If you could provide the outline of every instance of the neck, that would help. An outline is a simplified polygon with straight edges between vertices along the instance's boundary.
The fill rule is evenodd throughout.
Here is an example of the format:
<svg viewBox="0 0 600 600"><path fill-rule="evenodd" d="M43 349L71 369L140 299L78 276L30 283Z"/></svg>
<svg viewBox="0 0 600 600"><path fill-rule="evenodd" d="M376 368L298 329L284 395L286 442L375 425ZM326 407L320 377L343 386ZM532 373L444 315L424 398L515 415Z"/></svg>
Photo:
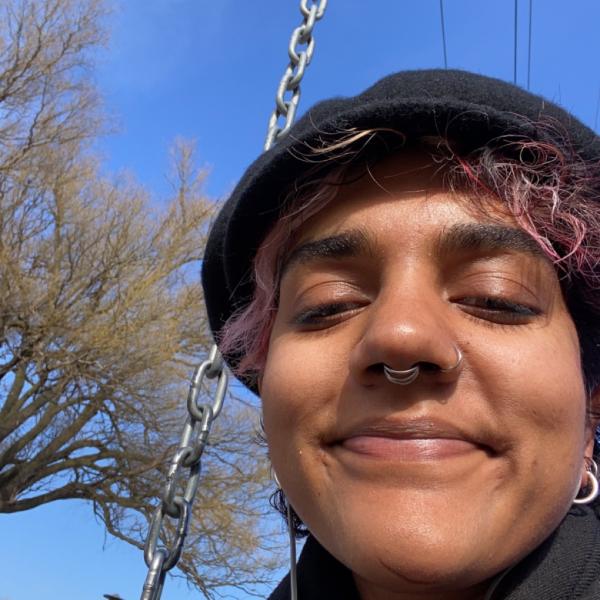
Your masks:
<svg viewBox="0 0 600 600"><path fill-rule="evenodd" d="M371 582L354 575L354 579L360 600L484 600L487 588L489 587L489 582L485 582L481 584L465 589L432 589L432 586L421 586L413 582L407 583L407 590L402 590L397 588L393 590L375 585Z"/></svg>

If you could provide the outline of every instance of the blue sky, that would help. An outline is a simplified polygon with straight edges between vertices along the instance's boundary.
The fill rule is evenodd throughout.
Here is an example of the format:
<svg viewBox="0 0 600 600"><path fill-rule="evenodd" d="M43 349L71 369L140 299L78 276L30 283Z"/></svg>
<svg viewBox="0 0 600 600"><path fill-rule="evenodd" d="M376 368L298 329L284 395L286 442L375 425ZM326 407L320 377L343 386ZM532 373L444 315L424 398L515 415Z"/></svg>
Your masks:
<svg viewBox="0 0 600 600"><path fill-rule="evenodd" d="M111 20L112 40L108 49L99 55L96 79L116 132L98 141L106 172L128 170L153 191L158 202L167 194L168 145L178 136L197 140L199 162L211 170L205 188L212 197L226 196L249 163L261 150L277 84L287 63L287 46L292 29L301 21L296 0L264 0L260 3L237 0L118 0ZM65 502L17 515L0 515L0 600L99 600L105 592L117 592L127 600L138 599L145 574L141 553L105 536L100 525L95 522L90 508L79 502ZM315 56L303 83L301 112L320 98L357 93L380 77L396 70L444 66L438 0L331 0L324 19L317 24ZM531 90L563 105L598 131L600 87L600 36L596 35L600 21L600 3L595 0L533 0ZM513 0L445 0L446 32L449 67L470 70L513 81ZM527 84L528 0L519 0L518 83ZM163 596L171 600L186 600L200 596L171 580Z"/></svg>

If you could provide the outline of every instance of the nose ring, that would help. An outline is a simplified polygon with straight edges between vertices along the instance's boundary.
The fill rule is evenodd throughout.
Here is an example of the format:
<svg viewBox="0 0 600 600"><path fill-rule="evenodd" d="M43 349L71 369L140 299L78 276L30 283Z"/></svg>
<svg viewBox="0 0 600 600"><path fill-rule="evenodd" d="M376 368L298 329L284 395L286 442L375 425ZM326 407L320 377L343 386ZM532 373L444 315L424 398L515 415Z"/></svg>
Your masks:
<svg viewBox="0 0 600 600"><path fill-rule="evenodd" d="M454 348L457 356L457 360L455 364L453 366L446 368L439 368L440 372L444 373L448 373L456 370L461 366L463 359L463 355L460 349L456 346Z"/></svg>
<svg viewBox="0 0 600 600"><path fill-rule="evenodd" d="M386 379L393 384L404 385L408 385L414 381L419 376L420 370L419 366L416 365L409 369L405 370L397 370L391 369L388 365L384 364L383 368Z"/></svg>
<svg viewBox="0 0 600 600"><path fill-rule="evenodd" d="M387 380L391 383L399 385L408 385L416 380L420 373L420 368L418 363L408 369L404 370L394 370L384 363L383 368L384 374ZM457 360L455 364L446 368L438 367L439 372L444 373L449 373L456 370L461 366L463 359L463 355L459 348L455 346L455 351L457 356Z"/></svg>

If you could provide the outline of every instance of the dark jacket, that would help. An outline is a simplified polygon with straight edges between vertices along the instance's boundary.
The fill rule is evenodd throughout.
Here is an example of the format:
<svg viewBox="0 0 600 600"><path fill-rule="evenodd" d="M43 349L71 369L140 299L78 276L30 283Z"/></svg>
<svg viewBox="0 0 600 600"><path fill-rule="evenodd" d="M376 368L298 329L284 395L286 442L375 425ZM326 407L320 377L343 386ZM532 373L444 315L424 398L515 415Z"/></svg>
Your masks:
<svg viewBox="0 0 600 600"><path fill-rule="evenodd" d="M526 558L496 579L496 585L489 590L485 600L600 600L600 518L590 507L574 507L555 532ZM299 600L359 600L350 571L334 559L314 538L308 537L298 564L298 580ZM285 576L268 600L290 600L289 576Z"/></svg>

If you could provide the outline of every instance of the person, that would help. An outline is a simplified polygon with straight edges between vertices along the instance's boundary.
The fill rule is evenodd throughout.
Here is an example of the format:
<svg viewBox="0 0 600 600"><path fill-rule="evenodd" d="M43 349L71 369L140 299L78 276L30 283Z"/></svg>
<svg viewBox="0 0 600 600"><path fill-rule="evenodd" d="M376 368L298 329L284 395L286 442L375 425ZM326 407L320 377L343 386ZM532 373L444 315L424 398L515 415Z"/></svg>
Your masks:
<svg viewBox="0 0 600 600"><path fill-rule="evenodd" d="M260 395L269 456L280 487L275 504L290 517L291 536L308 536L297 567L280 584L270 598L386 600L563 600L600 598L600 530L594 445L600 405L600 237L600 138L573 116L552 103L508 83L463 71L425 70L392 74L356 97L325 100L308 111L285 138L251 165L222 209L210 233L203 266L203 279L210 324L227 362L246 385Z"/></svg>

